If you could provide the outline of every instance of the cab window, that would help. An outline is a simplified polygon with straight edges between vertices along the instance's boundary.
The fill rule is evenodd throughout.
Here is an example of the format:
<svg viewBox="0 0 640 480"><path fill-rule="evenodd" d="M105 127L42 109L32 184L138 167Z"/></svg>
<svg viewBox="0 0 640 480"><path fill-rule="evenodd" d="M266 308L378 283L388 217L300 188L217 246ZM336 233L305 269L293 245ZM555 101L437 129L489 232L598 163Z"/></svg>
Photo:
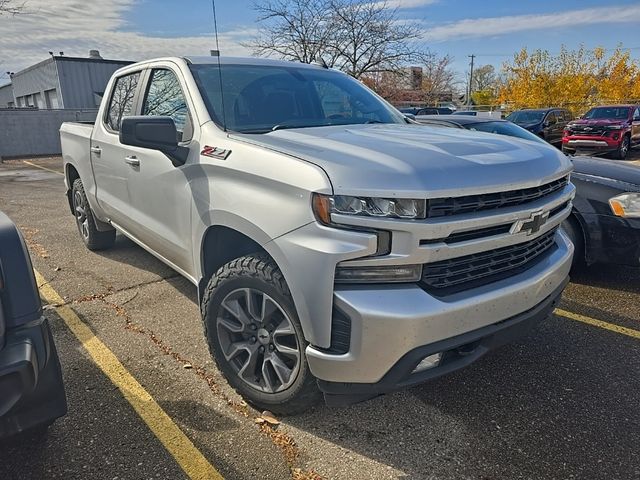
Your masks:
<svg viewBox="0 0 640 480"><path fill-rule="evenodd" d="M116 132L120 131L120 125L123 117L133 115L133 103L140 76L140 71L134 73L122 76L116 79L108 109L106 119L106 124L109 129Z"/></svg>
<svg viewBox="0 0 640 480"><path fill-rule="evenodd" d="M147 91L142 109L142 114L152 116L167 116L173 119L177 129L179 142L191 140L192 134L192 129L186 100L178 79L173 71L166 69L154 69L152 71Z"/></svg>

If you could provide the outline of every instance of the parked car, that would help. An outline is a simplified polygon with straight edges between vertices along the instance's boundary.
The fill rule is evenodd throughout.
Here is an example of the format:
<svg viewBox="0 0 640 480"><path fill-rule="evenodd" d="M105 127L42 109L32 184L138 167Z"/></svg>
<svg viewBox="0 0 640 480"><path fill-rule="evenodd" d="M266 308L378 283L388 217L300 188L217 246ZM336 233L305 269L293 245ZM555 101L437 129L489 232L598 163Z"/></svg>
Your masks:
<svg viewBox="0 0 640 480"><path fill-rule="evenodd" d="M0 438L31 430L41 430L66 413L67 407L59 360L48 322L43 315L39 294L27 249L23 239L15 225L4 213L0 212Z"/></svg>
<svg viewBox="0 0 640 480"><path fill-rule="evenodd" d="M512 112L506 119L522 127L550 143L561 147L564 130L566 126L573 118L571 112L565 109L557 108L548 108L544 109L525 109Z"/></svg>
<svg viewBox="0 0 640 480"><path fill-rule="evenodd" d="M528 140L541 141L539 137L507 120L501 120L484 117L477 117L458 115L441 115L437 116L424 116L416 117L415 120L422 124L427 124L435 126L452 127L510 136L516 137Z"/></svg>
<svg viewBox="0 0 640 480"><path fill-rule="evenodd" d="M574 169L571 180L577 188L571 216L562 224L575 246L574 264L610 263L640 266L640 168L607 160L578 156L573 157Z"/></svg>
<svg viewBox="0 0 640 480"><path fill-rule="evenodd" d="M569 123L565 129L562 142L563 151L570 154L576 153L595 154L610 154L617 159L625 159L630 149L640 144L640 105L611 105L593 108L580 118Z"/></svg>
<svg viewBox="0 0 640 480"><path fill-rule="evenodd" d="M574 166L572 181L576 187L576 195L573 202L572 214L563 222L562 227L575 245L574 266L597 263L610 263L636 266L640 265L640 169L634 166L623 165L612 161L596 159L590 157L574 156L572 159ZM510 122L484 119L448 119L442 116L435 116L421 122L448 127L464 128L511 136L527 140L542 142L540 138L528 131Z"/></svg>
<svg viewBox="0 0 640 480"><path fill-rule="evenodd" d="M466 366L491 349L523 334L552 310L567 281L574 247L557 228L570 212L574 188L569 179L572 163L560 151L538 141L527 145L503 137L424 126L410 121L351 76L321 66L254 58L189 57L161 59L137 63L118 70L108 84L95 124L63 123L61 139L69 204L86 247L96 249L111 247L118 229L197 285L206 338L217 365L232 386L254 405L280 413L303 411L313 405L323 392L328 405L343 405L416 384Z"/></svg>

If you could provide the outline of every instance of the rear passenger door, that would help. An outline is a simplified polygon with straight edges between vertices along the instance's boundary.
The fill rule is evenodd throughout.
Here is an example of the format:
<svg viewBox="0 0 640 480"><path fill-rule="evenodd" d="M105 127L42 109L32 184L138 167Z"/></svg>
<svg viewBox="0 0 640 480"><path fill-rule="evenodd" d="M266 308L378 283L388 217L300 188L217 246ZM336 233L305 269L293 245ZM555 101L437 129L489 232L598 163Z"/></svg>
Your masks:
<svg viewBox="0 0 640 480"><path fill-rule="evenodd" d="M188 159L185 165L175 167L167 156L159 151L136 147L126 146L126 154L130 160L127 169L128 188L130 196L130 214L136 225L136 237L143 243L177 267L187 273L193 272L193 258L191 254L190 208L192 197L187 173L196 167ZM185 85L180 71L167 61L167 66L150 69L146 72L144 86L141 90L141 115L171 117L176 125L180 144L189 147L195 145L192 115L193 109L187 98Z"/></svg>
<svg viewBox="0 0 640 480"><path fill-rule="evenodd" d="M96 120L90 143L91 159L96 185L96 198L101 208L108 216L110 220L128 231L132 226L130 219L130 199L127 185L128 167L124 160L127 154L127 148L119 143L119 131L122 118L137 114L138 102L142 71L135 71L120 75L114 81L110 94L109 101L100 118Z"/></svg>

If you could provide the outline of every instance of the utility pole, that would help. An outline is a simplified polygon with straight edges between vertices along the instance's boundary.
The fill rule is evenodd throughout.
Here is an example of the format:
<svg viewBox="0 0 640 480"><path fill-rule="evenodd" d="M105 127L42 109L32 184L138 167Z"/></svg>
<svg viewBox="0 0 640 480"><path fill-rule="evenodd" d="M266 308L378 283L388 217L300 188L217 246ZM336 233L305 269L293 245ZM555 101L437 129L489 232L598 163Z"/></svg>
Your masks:
<svg viewBox="0 0 640 480"><path fill-rule="evenodd" d="M468 90L467 101L467 106L470 106L471 102L472 87L473 77L473 73L475 54L472 54L467 56L471 59L470 64L470 73Z"/></svg>

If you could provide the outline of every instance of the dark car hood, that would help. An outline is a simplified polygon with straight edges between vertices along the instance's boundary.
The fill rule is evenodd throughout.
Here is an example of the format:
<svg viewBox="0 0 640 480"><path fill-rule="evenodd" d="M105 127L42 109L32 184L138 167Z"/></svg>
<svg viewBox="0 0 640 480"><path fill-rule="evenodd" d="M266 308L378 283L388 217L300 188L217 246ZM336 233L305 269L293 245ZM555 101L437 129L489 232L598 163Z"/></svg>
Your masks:
<svg viewBox="0 0 640 480"><path fill-rule="evenodd" d="M589 177L589 181L611 183L611 181L637 187L633 190L640 190L640 166L624 164L614 161L606 160L598 158L577 156L572 158L574 166L574 171L572 175L580 177Z"/></svg>

